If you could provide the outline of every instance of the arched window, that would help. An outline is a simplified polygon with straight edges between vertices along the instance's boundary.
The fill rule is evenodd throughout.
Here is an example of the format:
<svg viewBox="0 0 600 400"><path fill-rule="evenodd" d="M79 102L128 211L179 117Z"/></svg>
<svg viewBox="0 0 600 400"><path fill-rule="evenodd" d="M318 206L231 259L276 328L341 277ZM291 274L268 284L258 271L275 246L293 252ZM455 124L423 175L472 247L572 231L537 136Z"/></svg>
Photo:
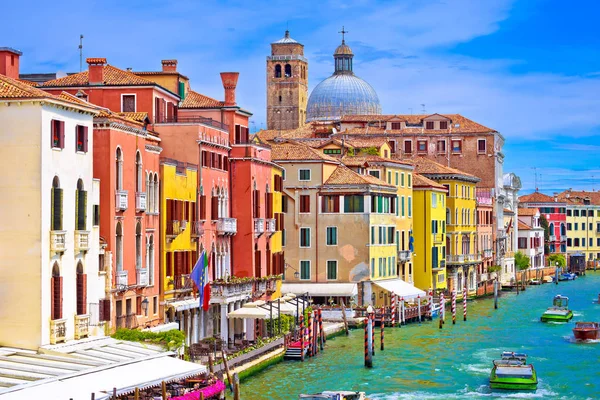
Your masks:
<svg viewBox="0 0 600 400"><path fill-rule="evenodd" d="M285 77L292 77L292 69L290 65L288 64L286 64L285 67Z"/></svg>
<svg viewBox="0 0 600 400"><path fill-rule="evenodd" d="M153 212L158 214L159 210L159 201L160 203L159 196L159 184L158 175L156 172L154 175L154 207Z"/></svg>
<svg viewBox="0 0 600 400"><path fill-rule="evenodd" d="M136 192L141 193L142 191L142 181L143 177L142 162L141 153L138 151L136 154L136 162L135 160L136 168Z"/></svg>
<svg viewBox="0 0 600 400"><path fill-rule="evenodd" d="M60 275L60 271L59 266L57 262L55 262L52 269L51 288L51 319L53 320L62 319L62 278Z"/></svg>
<svg viewBox="0 0 600 400"><path fill-rule="evenodd" d="M462 240L462 254L466 254L465 255L470 253L470 246L469 239L468 235L463 235Z"/></svg>
<svg viewBox="0 0 600 400"><path fill-rule="evenodd" d="M123 156L122 152L120 148L117 148L116 153L116 190L122 190L123 188Z"/></svg>
<svg viewBox="0 0 600 400"><path fill-rule="evenodd" d="M80 260L77 265L76 275L76 299L77 315L82 315L86 314L87 309L86 305L87 301L87 276L84 272L82 264Z"/></svg>
<svg viewBox="0 0 600 400"><path fill-rule="evenodd" d="M147 210L148 212L152 212L153 208L153 197L152 184L151 179L153 179L152 174L151 172L146 171L146 186L147 206Z"/></svg>
<svg viewBox="0 0 600 400"><path fill-rule="evenodd" d="M135 247L136 245L136 269L141 269L142 267L142 231L141 224L139 221L136 226Z"/></svg>
<svg viewBox="0 0 600 400"><path fill-rule="evenodd" d="M261 258L261 253L258 248L258 244L255 244L254 253L255 278L256 277L262 277Z"/></svg>
<svg viewBox="0 0 600 400"><path fill-rule="evenodd" d="M561 234L562 236L566 236L566 230L564 222L563 224L562 222L560 228Z"/></svg>
<svg viewBox="0 0 600 400"><path fill-rule="evenodd" d="M449 208L446 208L446 225L451 225L451 213Z"/></svg>
<svg viewBox="0 0 600 400"><path fill-rule="evenodd" d="M282 74L282 69L280 64L277 64L275 67L275 78L281 78Z"/></svg>
<svg viewBox="0 0 600 400"><path fill-rule="evenodd" d="M282 101L282 97L283 96L279 95L279 103L283 102Z"/></svg>
<svg viewBox="0 0 600 400"><path fill-rule="evenodd" d="M550 223L549 226L549 234L550 236L554 236L555 234L555 228L554 223Z"/></svg>
<svg viewBox="0 0 600 400"><path fill-rule="evenodd" d="M122 223L119 221L116 226L116 242L115 255L116 267L117 271L123 271L123 234Z"/></svg>
<svg viewBox="0 0 600 400"><path fill-rule="evenodd" d="M149 240L148 252L149 254L147 266L148 267L149 285L153 285L154 283L154 270L155 266L154 265L154 240L153 235L150 235ZM193 260L194 263L197 260Z"/></svg>
<svg viewBox="0 0 600 400"><path fill-rule="evenodd" d="M84 189L84 187L82 179L79 179L77 183L76 198L76 219L75 217L76 225L76 230L84 231L86 230L87 212L87 193Z"/></svg>
<svg viewBox="0 0 600 400"><path fill-rule="evenodd" d="M53 180L51 196L51 230L55 231L59 231L63 230L63 189L60 188L60 183L59 179L56 175Z"/></svg>

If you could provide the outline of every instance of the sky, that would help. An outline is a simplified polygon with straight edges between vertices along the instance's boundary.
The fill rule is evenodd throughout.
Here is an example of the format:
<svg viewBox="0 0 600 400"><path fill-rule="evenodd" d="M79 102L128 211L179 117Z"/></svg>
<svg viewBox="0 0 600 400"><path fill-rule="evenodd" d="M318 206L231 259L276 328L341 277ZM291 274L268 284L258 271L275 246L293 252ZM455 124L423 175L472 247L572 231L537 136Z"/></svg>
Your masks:
<svg viewBox="0 0 600 400"><path fill-rule="evenodd" d="M333 72L333 51L340 42L342 25L347 30L346 41L354 51L354 72L375 87L385 114L436 113L459 113L499 132L506 138L504 172L515 172L522 180L524 194L536 189L549 193L570 189L600 190L600 25L598 21L599 1L583 0L570 4L561 0L356 0L284 1L136 0L42 1L20 0L2 4L3 22L0 26L0 45L22 50L21 72L79 72L79 35L84 34L83 57L104 57L114 66L136 70L160 70L162 59L178 59L178 70L189 77L194 90L219 99L224 97L219 71L240 71L237 93L238 104L252 112L251 129L266 128L266 58L270 53L270 43L282 37L287 27L292 37L304 45L309 64L309 91Z"/></svg>

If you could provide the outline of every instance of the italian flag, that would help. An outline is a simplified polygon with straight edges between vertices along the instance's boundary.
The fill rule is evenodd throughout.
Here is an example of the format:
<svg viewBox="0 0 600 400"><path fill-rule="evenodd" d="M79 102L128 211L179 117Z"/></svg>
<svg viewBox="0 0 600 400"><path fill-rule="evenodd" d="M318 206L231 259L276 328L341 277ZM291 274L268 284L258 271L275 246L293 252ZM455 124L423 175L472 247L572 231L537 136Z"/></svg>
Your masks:
<svg viewBox="0 0 600 400"><path fill-rule="evenodd" d="M205 250L203 250L191 273L191 277L199 291L200 297L200 307L207 311L208 311L209 307L210 296L211 290L209 282L209 273L208 269L209 261L209 257Z"/></svg>

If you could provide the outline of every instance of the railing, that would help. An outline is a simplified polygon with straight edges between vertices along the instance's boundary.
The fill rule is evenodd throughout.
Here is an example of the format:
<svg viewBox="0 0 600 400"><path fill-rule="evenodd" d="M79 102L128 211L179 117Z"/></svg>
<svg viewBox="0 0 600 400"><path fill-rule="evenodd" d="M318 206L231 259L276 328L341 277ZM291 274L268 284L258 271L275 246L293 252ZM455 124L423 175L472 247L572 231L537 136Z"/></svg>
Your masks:
<svg viewBox="0 0 600 400"><path fill-rule="evenodd" d="M276 223L275 219L271 218L265 220L265 231L270 234L272 234L276 232Z"/></svg>
<svg viewBox="0 0 600 400"><path fill-rule="evenodd" d="M50 231L50 248L52 252L64 252L66 249L66 231Z"/></svg>
<svg viewBox="0 0 600 400"><path fill-rule="evenodd" d="M554 235L549 235L549 241L552 242L556 241L556 236Z"/></svg>
<svg viewBox="0 0 600 400"><path fill-rule="evenodd" d="M465 259L464 255L447 255L446 258L446 262L449 264L464 263Z"/></svg>
<svg viewBox="0 0 600 400"><path fill-rule="evenodd" d="M188 116L178 115L176 116L159 118L158 115L155 119L155 123L199 123L210 126L227 131L229 131L229 125L214 120L210 118L197 116Z"/></svg>
<svg viewBox="0 0 600 400"><path fill-rule="evenodd" d="M89 336L90 315L75 315L74 324L75 322L75 331L74 338L77 340Z"/></svg>
<svg viewBox="0 0 600 400"><path fill-rule="evenodd" d="M479 254L469 254L465 255L465 260L468 262L476 262L481 261L481 255Z"/></svg>
<svg viewBox="0 0 600 400"><path fill-rule="evenodd" d="M410 260L411 256L411 252L407 250L399 250L398 253L398 258L400 262L406 262Z"/></svg>
<svg viewBox="0 0 600 400"><path fill-rule="evenodd" d="M175 276L173 282L174 286L174 290L179 291L192 291L194 286L193 280L191 278L189 274L181 274L183 275L179 275Z"/></svg>
<svg viewBox="0 0 600 400"><path fill-rule="evenodd" d="M88 251L89 249L89 232L87 231L81 231L77 230L74 235L75 241L75 250L76 252L81 251Z"/></svg>
<svg viewBox="0 0 600 400"><path fill-rule="evenodd" d="M144 192L136 192L136 211L140 212L142 211L146 211L147 207L147 194Z"/></svg>
<svg viewBox="0 0 600 400"><path fill-rule="evenodd" d="M491 249L487 249L483 250L483 257L486 258L491 258L493 255L493 250Z"/></svg>
<svg viewBox="0 0 600 400"><path fill-rule="evenodd" d="M136 282L137 286L148 286L149 280L148 269L146 268L142 268L140 269L136 269Z"/></svg>
<svg viewBox="0 0 600 400"><path fill-rule="evenodd" d="M219 283L215 282L211 283L211 296L216 297L222 297L226 298L232 296L251 296L253 291L253 282L249 281L250 282L236 283Z"/></svg>
<svg viewBox="0 0 600 400"><path fill-rule="evenodd" d="M181 221L177 220L166 221L166 233L167 239L171 239L171 240L180 234L182 230L181 225Z"/></svg>
<svg viewBox="0 0 600 400"><path fill-rule="evenodd" d="M220 235L232 235L236 233L237 231L237 219L233 218L219 218L217 222L217 233Z"/></svg>
<svg viewBox="0 0 600 400"><path fill-rule="evenodd" d="M120 271L116 271L116 285L119 286L128 286L128 271L126 270L122 270Z"/></svg>
<svg viewBox="0 0 600 400"><path fill-rule="evenodd" d="M126 210L128 207L128 192L125 190L117 190L116 193L116 209L119 210Z"/></svg>
<svg viewBox="0 0 600 400"><path fill-rule="evenodd" d="M274 55L273 56L269 56L268 55L267 60L278 61L298 60L307 62L306 58L300 55Z"/></svg>
<svg viewBox="0 0 600 400"><path fill-rule="evenodd" d="M265 226L264 228L264 221L266 221L262 218L254 218L254 231L256 238L264 233Z"/></svg>
<svg viewBox="0 0 600 400"><path fill-rule="evenodd" d="M197 238L205 234L203 222L199 221L192 221L190 225L190 230L191 228L190 234L192 238Z"/></svg>
<svg viewBox="0 0 600 400"><path fill-rule="evenodd" d="M50 320L50 344L55 344L60 342L64 342L66 338L66 324L67 320L65 319Z"/></svg>
<svg viewBox="0 0 600 400"><path fill-rule="evenodd" d="M116 316L116 322L117 328L123 328L134 329L138 327L137 315L133 314L130 314L126 315Z"/></svg>

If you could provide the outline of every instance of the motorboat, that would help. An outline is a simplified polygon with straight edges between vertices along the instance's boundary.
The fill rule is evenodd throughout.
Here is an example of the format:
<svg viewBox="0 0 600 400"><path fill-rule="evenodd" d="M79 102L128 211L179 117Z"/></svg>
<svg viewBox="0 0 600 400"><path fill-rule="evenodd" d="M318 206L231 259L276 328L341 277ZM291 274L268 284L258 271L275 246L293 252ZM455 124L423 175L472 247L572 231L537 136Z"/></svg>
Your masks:
<svg viewBox="0 0 600 400"><path fill-rule="evenodd" d="M536 279L530 279L528 283L530 285L540 285L542 282L540 280Z"/></svg>
<svg viewBox="0 0 600 400"><path fill-rule="evenodd" d="M575 339L580 340L596 340L600 339L600 324L597 322L577 322L575 328L573 328L573 332Z"/></svg>
<svg viewBox="0 0 600 400"><path fill-rule="evenodd" d="M568 307L568 302L569 300L567 296L556 295L553 300L553 305L546 310L541 317L541 322L566 322L570 321L573 317L573 313Z"/></svg>
<svg viewBox="0 0 600 400"><path fill-rule="evenodd" d="M527 355L522 353L507 352L503 352L500 360L494 360L492 370L490 376L490 385L491 389L513 390L537 390L537 375L533 365L527 363Z"/></svg>
<svg viewBox="0 0 600 400"><path fill-rule="evenodd" d="M305 400L367 400L365 392L351 391L326 391L316 394L300 394L298 399Z"/></svg>
<svg viewBox="0 0 600 400"><path fill-rule="evenodd" d="M567 272L559 275L559 281L571 280L575 280L577 277L578 276L574 273L571 273Z"/></svg>

